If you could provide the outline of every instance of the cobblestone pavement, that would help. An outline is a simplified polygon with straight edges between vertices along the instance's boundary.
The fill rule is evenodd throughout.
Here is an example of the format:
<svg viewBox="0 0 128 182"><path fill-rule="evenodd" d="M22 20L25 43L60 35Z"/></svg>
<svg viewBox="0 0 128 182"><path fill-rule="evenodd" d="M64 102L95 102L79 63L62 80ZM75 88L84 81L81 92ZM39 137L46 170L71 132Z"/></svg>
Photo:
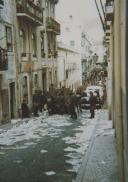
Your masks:
<svg viewBox="0 0 128 182"><path fill-rule="evenodd" d="M116 145L114 129L112 129L112 122L107 120L107 117L104 117L102 121L102 119L96 121L97 123L94 130L89 148L83 159L83 162L81 166L76 179L75 182L119 182L118 169L117 160ZM106 116L104 115L103 115L101 116Z"/></svg>
<svg viewBox="0 0 128 182"><path fill-rule="evenodd" d="M91 140L92 132L97 124L96 120L100 114L100 110L97 111L95 119L94 119L90 120L90 112L86 110L78 114L78 119L71 119L69 115L53 115L49 116L47 112L42 114L38 117L33 118L11 120L11 123L9 123L0 127L0 182L72 182L73 179L76 179L77 173L81 165L83 156L88 149Z"/></svg>

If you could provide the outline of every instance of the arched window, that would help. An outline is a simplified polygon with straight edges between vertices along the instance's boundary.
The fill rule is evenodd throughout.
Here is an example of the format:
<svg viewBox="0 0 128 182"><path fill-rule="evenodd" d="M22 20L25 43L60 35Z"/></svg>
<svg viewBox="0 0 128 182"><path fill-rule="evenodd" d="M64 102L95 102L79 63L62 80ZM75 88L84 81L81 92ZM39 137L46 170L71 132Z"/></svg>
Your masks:
<svg viewBox="0 0 128 182"><path fill-rule="evenodd" d="M37 50L36 41L36 36L33 32L32 37L32 51L33 57L36 57Z"/></svg>
<svg viewBox="0 0 128 182"><path fill-rule="evenodd" d="M20 33L20 49L22 54L25 54L26 52L26 39L25 34L23 30L20 30L19 35Z"/></svg>

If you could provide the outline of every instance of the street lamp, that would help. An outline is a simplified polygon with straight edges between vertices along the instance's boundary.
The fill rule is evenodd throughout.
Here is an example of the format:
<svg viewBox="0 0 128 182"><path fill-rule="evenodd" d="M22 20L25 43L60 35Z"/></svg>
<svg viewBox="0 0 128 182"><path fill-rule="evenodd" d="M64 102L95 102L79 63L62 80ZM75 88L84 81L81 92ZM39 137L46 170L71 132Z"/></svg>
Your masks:
<svg viewBox="0 0 128 182"><path fill-rule="evenodd" d="M93 55L93 59L95 63L98 61L98 57L99 57L96 53Z"/></svg>

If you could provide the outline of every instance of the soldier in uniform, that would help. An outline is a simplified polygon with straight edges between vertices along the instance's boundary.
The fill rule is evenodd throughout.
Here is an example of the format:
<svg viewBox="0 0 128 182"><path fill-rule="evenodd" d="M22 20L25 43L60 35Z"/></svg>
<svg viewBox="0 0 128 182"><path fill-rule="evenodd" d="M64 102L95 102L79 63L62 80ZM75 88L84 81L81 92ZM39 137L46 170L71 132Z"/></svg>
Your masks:
<svg viewBox="0 0 128 182"><path fill-rule="evenodd" d="M74 96L71 96L70 103L70 110L71 118L73 119L77 119L76 106L75 100Z"/></svg>
<svg viewBox="0 0 128 182"><path fill-rule="evenodd" d="M29 116L29 109L27 104L27 100L26 95L23 99L23 101L21 105L22 114L22 118L28 118Z"/></svg>
<svg viewBox="0 0 128 182"><path fill-rule="evenodd" d="M40 99L39 95L38 90L35 90L35 92L33 96L33 108L34 116L39 116L38 113L39 106L40 100Z"/></svg>

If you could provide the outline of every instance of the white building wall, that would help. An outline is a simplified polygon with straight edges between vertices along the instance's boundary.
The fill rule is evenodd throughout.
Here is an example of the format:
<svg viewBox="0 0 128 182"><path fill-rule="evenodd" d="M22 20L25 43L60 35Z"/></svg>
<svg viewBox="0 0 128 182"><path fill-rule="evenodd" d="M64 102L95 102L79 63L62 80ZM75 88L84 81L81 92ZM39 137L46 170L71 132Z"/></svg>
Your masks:
<svg viewBox="0 0 128 182"><path fill-rule="evenodd" d="M72 48L76 49L77 51L81 52L81 35L82 29L80 25L76 24L75 23L75 22L72 16L69 16L69 19L66 21L61 20L59 21L61 24L61 34L62 35L58 36L58 41L61 42L62 42L67 45L71 47Z"/></svg>
<svg viewBox="0 0 128 182"><path fill-rule="evenodd" d="M58 49L58 87L63 86L67 86L65 87L70 88L74 90L75 91L80 85L81 87L82 82L81 69L81 57L79 53L74 50L63 44L59 44Z"/></svg>

